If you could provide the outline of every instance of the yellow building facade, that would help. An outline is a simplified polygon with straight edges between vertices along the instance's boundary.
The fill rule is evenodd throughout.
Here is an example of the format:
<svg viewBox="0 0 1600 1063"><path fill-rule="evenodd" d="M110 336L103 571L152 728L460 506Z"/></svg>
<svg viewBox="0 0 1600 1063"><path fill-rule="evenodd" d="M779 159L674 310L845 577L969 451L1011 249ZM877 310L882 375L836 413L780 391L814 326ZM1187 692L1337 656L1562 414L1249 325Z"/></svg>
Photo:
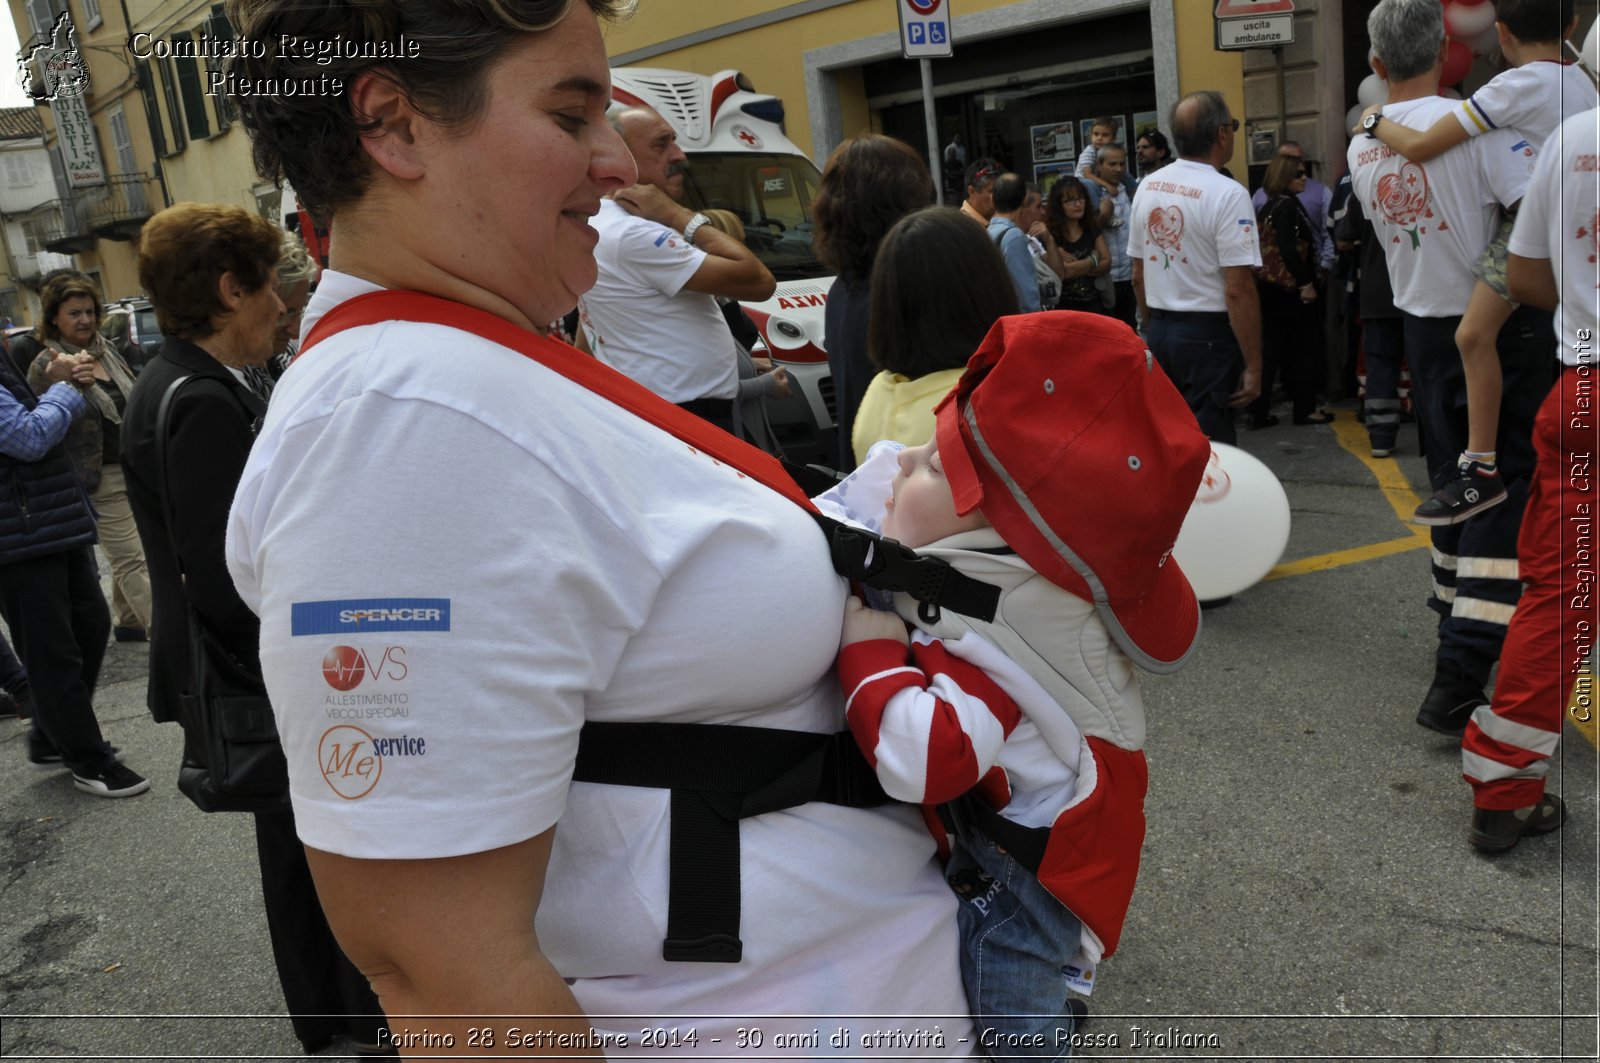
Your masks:
<svg viewBox="0 0 1600 1063"><path fill-rule="evenodd" d="M63 14L69 16L82 76L71 91L50 94L37 62L32 69L35 89L57 98L37 101L58 197L31 211L27 220L46 250L72 256L77 268L95 278L108 300L138 293L134 243L143 221L165 204L145 115L145 101L134 65L126 54L127 26L120 3L110 0L10 0L9 10L21 43L20 60L27 60L39 45L66 44L65 34L53 35Z"/></svg>
<svg viewBox="0 0 1600 1063"><path fill-rule="evenodd" d="M151 132L157 146L169 201L228 203L265 212L277 221L277 190L258 179L251 162L248 136L233 120L233 111L212 76L221 74L225 50L213 44L233 39L221 3L175 5L167 0L125 0L131 25L127 51L150 85Z"/></svg>
<svg viewBox="0 0 1600 1063"><path fill-rule="evenodd" d="M1123 118L1126 143L1139 128L1167 126L1166 113L1181 94L1201 88L1221 90L1242 116L1246 84L1243 53L1212 50L1212 4L1199 0L944 0L952 19L953 57L931 60L940 147L961 132L969 159L989 153L1020 172L1034 166L1039 177L1084 147L1084 122L1105 113ZM763 91L785 101L789 136L820 163L841 140L866 129L890 133L927 148L919 64L902 58L895 0L748 0L734 7L716 0L640 0L635 17L609 30L607 46L614 65L653 66L708 74L724 69L740 69ZM1243 136L1234 172L1244 173Z"/></svg>

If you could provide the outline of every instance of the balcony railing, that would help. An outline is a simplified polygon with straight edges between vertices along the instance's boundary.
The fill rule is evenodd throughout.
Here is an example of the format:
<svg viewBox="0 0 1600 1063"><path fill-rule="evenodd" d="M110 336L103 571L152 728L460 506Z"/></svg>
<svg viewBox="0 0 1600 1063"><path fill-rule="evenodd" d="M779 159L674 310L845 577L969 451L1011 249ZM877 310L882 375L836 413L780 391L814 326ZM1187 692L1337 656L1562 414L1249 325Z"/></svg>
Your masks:
<svg viewBox="0 0 1600 1063"><path fill-rule="evenodd" d="M95 234L107 239L129 241L134 238L142 225L152 214L154 178L148 175L111 175L103 189L84 190L102 192L100 196L88 204L89 226Z"/></svg>
<svg viewBox="0 0 1600 1063"><path fill-rule="evenodd" d="M149 175L111 175L105 185L81 189L65 199L53 201L35 209L36 227L45 249L64 254L71 254L91 249L97 239L128 241L135 237L144 221L152 215L156 199L155 179Z"/></svg>
<svg viewBox="0 0 1600 1063"><path fill-rule="evenodd" d="M80 218L75 197L48 202L34 209L28 216L33 222L40 244L49 251L67 255L92 249L96 238L87 225L86 218Z"/></svg>

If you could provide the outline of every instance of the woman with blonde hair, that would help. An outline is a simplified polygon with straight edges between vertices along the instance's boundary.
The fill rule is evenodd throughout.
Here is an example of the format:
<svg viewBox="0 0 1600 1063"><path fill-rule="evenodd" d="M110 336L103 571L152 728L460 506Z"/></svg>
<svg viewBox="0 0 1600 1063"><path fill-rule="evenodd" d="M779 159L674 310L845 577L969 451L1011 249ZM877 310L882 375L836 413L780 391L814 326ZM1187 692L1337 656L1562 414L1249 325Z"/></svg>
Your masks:
<svg viewBox="0 0 1600 1063"><path fill-rule="evenodd" d="M274 382L279 379L293 361L298 350L299 333L305 308L309 300L312 286L319 271L299 235L286 230L281 233L280 256L275 272L275 291L285 308L277 328L274 354L265 367Z"/></svg>
<svg viewBox="0 0 1600 1063"><path fill-rule="evenodd" d="M1258 232L1263 241L1271 240L1271 247L1263 246L1263 263L1276 259L1281 265L1278 276L1268 277L1263 269L1256 280L1260 300L1263 365L1260 396L1247 407L1247 426L1256 430L1279 423L1269 411L1275 376L1280 374L1292 400L1293 424L1328 424L1333 416L1315 407L1324 361L1313 222L1299 198L1309 179L1303 159L1279 154L1269 164L1263 185L1267 198L1258 211Z"/></svg>
<svg viewBox="0 0 1600 1063"><path fill-rule="evenodd" d="M127 400L135 382L132 369L110 340L99 333L101 306L96 288L82 275L63 274L46 283L41 293L42 321L37 334L44 346L29 368L29 383L39 392L49 385L45 374L50 361L59 353L85 356L94 362L95 386L86 392L90 410L75 422L65 442L97 514L99 543L112 569L113 634L117 641L146 641L151 620L151 593L145 558L127 499L126 484L121 464L121 427Z"/></svg>

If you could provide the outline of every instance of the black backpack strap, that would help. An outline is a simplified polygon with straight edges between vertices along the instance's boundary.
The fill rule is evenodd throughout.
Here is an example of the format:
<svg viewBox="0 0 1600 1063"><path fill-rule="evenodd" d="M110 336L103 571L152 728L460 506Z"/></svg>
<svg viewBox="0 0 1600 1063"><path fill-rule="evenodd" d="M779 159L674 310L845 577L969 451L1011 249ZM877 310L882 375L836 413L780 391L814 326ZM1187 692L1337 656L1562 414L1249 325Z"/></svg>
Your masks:
<svg viewBox="0 0 1600 1063"><path fill-rule="evenodd" d="M850 807L872 807L889 801L849 732L822 734L775 729L702 724L587 722L582 729L573 780L671 790L668 920L662 958L670 962L737 962L741 959L739 819L819 801Z"/></svg>
<svg viewBox="0 0 1600 1063"><path fill-rule="evenodd" d="M943 559L923 556L893 540L816 513L812 514L829 540L831 557L836 572L848 579L882 590L905 592L921 603L918 616L927 624L937 623L941 607L984 622L992 622L997 612L1000 588L961 573Z"/></svg>
<svg viewBox="0 0 1600 1063"><path fill-rule="evenodd" d="M1037 876L1051 832L1048 827L1031 828L1020 825L998 814L970 791L955 800L938 806L937 811L942 824L959 838L968 839L976 835L986 837L1002 848L1020 864Z"/></svg>

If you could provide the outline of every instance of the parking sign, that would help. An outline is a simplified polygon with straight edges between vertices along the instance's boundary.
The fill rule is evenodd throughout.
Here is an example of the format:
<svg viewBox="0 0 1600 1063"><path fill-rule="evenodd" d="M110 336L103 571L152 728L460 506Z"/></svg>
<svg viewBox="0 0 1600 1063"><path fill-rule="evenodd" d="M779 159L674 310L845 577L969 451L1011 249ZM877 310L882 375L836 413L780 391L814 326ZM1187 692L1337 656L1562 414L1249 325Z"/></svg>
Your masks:
<svg viewBox="0 0 1600 1063"><path fill-rule="evenodd" d="M951 0L897 0L901 31L903 56L907 58L925 58L948 57L953 54L951 26Z"/></svg>

